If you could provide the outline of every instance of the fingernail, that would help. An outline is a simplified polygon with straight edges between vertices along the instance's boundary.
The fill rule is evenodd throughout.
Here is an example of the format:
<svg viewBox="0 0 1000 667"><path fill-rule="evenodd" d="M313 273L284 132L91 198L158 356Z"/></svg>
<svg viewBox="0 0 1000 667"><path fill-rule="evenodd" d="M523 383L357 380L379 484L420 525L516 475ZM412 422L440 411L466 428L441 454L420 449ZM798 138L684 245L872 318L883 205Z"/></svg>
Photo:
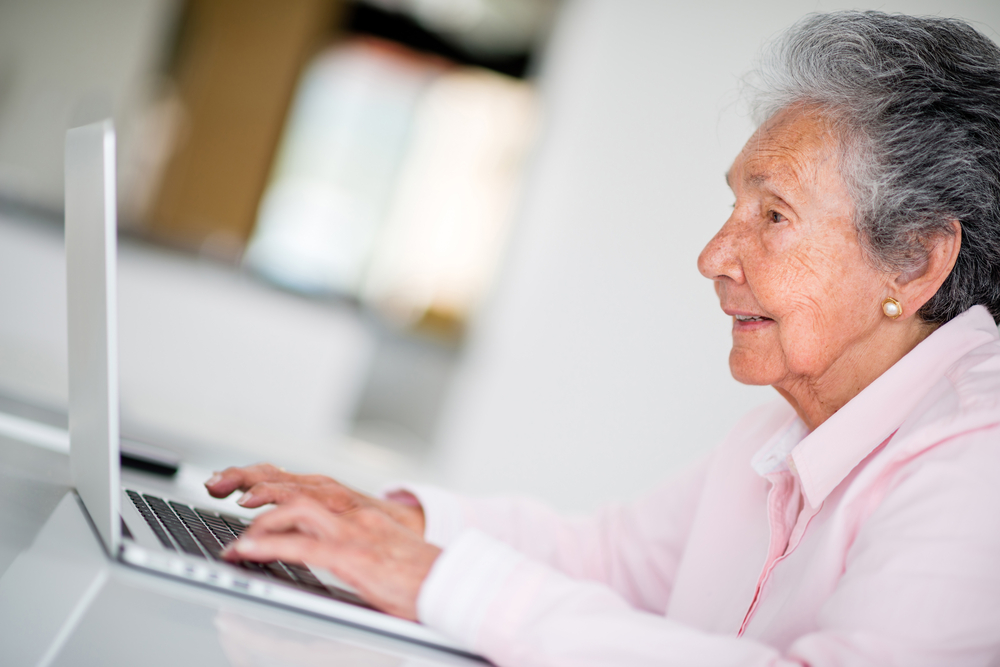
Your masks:
<svg viewBox="0 0 1000 667"><path fill-rule="evenodd" d="M216 471L205 483L206 486L212 486L216 484L222 480L222 475Z"/></svg>
<svg viewBox="0 0 1000 667"><path fill-rule="evenodd" d="M250 492L245 492L241 497L236 503L242 506L246 506L253 498L253 494Z"/></svg>

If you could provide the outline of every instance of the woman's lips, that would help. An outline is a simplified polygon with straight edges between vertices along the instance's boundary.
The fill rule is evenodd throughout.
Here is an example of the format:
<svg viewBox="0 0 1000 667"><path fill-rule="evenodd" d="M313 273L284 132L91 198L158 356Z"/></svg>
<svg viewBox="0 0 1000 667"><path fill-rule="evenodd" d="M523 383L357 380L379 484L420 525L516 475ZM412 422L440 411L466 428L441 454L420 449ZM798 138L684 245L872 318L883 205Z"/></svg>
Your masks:
<svg viewBox="0 0 1000 667"><path fill-rule="evenodd" d="M751 332L766 328L774 324L774 320L763 316L745 314L733 314L733 332Z"/></svg>

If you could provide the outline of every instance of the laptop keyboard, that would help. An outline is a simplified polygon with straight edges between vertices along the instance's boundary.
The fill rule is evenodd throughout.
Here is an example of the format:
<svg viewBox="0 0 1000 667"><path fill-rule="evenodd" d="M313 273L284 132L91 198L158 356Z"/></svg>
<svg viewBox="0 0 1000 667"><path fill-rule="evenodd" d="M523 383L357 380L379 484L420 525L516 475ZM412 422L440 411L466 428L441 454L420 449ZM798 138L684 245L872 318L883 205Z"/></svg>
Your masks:
<svg viewBox="0 0 1000 667"><path fill-rule="evenodd" d="M150 494L141 494L133 490L126 489L126 493L164 547L169 550L179 551L200 558L222 561L221 553L227 544L237 538L250 525L241 518L209 510L196 508L174 501L168 501ZM361 598L345 590L326 586L306 567L281 561L262 563L243 561L231 564L258 575L294 586L319 595L370 608Z"/></svg>

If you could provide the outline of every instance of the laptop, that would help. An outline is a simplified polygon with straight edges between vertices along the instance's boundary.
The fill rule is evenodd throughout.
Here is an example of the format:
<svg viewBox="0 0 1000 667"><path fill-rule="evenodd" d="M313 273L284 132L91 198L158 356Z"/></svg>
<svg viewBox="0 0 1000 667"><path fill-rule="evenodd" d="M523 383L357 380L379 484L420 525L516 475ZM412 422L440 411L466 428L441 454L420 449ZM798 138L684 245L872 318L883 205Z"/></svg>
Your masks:
<svg viewBox="0 0 1000 667"><path fill-rule="evenodd" d="M347 588L332 583L336 579L325 571L291 563L233 564L222 561L219 552L249 524L240 517L201 508L139 488L123 488L120 473L117 304L115 133L110 120L68 130L65 148L65 239L67 278L70 462L73 484L108 554L124 564L168 577L324 617L412 641L468 655L468 651L430 628L376 611Z"/></svg>

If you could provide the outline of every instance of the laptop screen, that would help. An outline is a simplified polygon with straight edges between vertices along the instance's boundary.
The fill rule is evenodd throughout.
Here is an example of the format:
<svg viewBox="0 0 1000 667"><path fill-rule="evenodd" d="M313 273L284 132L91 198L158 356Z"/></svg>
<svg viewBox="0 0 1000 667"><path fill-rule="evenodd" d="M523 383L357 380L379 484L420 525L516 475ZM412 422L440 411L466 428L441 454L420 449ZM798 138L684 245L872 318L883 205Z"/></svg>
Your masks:
<svg viewBox="0 0 1000 667"><path fill-rule="evenodd" d="M109 553L115 555L121 542L117 335L115 136L111 120L68 130L65 148L65 239L67 286L70 462L73 482Z"/></svg>

